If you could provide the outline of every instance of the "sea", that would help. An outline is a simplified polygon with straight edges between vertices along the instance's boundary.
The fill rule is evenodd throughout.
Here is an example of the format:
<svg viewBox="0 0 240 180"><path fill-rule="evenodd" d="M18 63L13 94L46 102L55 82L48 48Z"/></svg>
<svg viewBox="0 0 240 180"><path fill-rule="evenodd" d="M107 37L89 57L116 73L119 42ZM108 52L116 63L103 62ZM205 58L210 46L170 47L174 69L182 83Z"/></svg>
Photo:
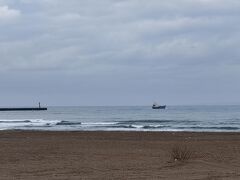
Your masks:
<svg viewBox="0 0 240 180"><path fill-rule="evenodd" d="M91 106L69 107L48 107L48 111L4 111L0 112L0 130L22 130L67 131L180 131L203 132L240 132L240 105L227 105L229 106L221 105L215 106L211 105L199 106L169 106L165 109L160 109L154 110L149 106L99 106L95 107Z"/></svg>

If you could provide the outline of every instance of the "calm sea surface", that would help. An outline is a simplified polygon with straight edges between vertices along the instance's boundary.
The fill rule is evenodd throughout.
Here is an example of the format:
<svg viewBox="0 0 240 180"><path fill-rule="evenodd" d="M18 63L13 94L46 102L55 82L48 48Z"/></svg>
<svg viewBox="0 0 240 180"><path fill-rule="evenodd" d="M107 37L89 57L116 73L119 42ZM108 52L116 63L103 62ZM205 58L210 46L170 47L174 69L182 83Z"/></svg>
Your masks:
<svg viewBox="0 0 240 180"><path fill-rule="evenodd" d="M48 107L48 111L30 111L8 112L0 112L0 130L22 129L23 130L53 130L76 131L86 130L90 131L94 130L109 131L203 131L236 132L240 132L240 106L169 106L164 110L152 110L151 107L143 106L118 106L114 107Z"/></svg>

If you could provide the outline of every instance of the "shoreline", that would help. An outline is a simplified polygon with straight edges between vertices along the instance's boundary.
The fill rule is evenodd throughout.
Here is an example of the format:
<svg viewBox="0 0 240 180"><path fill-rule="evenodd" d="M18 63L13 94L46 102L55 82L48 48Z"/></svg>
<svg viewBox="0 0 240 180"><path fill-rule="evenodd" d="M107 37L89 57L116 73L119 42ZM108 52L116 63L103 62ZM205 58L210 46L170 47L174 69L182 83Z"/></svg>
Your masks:
<svg viewBox="0 0 240 180"><path fill-rule="evenodd" d="M50 130L32 129L3 129L5 130L0 130L0 134L2 132L100 132L111 132L116 133L120 132L131 133L201 133L221 133L239 133L240 135L240 131L171 131L173 130L169 131L168 130L164 131L152 131L148 130L140 131L134 130L136 131L130 130Z"/></svg>
<svg viewBox="0 0 240 180"><path fill-rule="evenodd" d="M0 179L86 179L177 179L181 180L190 179L240 179L240 133L236 132L157 132L93 131L60 131L4 130L0 132ZM186 147L193 152L192 156L186 162L174 161L171 157L172 148L177 146L182 147Z"/></svg>
<svg viewBox="0 0 240 180"><path fill-rule="evenodd" d="M38 131L41 132L114 132L127 132L125 133L132 132L141 133L141 132L145 133L145 132L162 133L172 133L170 132L177 133L239 133L240 135L240 131L166 131L152 131L146 130L142 131L122 130L81 130L83 129L79 130L50 130L32 129L3 129L5 130L0 130L0 132L9 131L17 131L38 132Z"/></svg>

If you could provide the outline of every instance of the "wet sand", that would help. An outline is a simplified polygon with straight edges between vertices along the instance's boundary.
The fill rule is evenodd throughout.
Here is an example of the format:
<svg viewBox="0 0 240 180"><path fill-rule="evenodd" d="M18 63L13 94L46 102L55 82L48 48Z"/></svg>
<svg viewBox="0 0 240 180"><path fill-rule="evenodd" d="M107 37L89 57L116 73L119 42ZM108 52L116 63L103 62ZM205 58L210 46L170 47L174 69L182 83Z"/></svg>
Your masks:
<svg viewBox="0 0 240 180"><path fill-rule="evenodd" d="M223 179L221 180L236 179L240 179L240 133L197 133L165 132L66 132L15 131L0 131L0 179L22 179L26 180L51 179L146 179L168 179L185 180L189 179L208 180ZM172 148L177 146L186 146L192 153L190 159L184 162L174 161L171 157Z"/></svg>

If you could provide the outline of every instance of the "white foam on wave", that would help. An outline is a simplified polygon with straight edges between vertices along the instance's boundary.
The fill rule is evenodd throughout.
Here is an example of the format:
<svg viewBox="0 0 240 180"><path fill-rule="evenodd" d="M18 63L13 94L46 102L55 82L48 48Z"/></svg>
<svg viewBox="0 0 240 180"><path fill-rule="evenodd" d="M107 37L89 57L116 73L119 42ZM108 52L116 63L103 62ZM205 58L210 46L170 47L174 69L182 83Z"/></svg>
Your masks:
<svg viewBox="0 0 240 180"><path fill-rule="evenodd" d="M115 125L118 123L114 122L92 122L90 123L85 122L81 123L82 125L89 126L102 126Z"/></svg>
<svg viewBox="0 0 240 180"><path fill-rule="evenodd" d="M53 120L35 119L0 119L0 130L20 129L28 127L37 127L52 126L61 121L57 120Z"/></svg>

